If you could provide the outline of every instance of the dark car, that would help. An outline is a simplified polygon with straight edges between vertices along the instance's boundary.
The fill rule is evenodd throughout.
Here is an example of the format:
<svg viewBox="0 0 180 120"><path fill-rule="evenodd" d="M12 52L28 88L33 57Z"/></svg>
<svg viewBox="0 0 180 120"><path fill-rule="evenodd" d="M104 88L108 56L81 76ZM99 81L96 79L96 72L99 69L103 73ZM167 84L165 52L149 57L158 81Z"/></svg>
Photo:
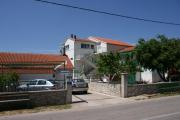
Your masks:
<svg viewBox="0 0 180 120"><path fill-rule="evenodd" d="M84 79L73 79L72 82L72 91L75 92L79 92L88 93L88 87L89 89L88 84Z"/></svg>

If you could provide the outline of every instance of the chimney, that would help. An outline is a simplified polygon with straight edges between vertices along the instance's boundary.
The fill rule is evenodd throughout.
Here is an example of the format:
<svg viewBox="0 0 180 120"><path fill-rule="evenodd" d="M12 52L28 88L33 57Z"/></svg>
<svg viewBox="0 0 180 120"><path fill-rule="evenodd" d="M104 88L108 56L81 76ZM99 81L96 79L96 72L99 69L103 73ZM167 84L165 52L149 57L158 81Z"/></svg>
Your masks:
<svg viewBox="0 0 180 120"><path fill-rule="evenodd" d="M72 33L70 37L73 38L74 35Z"/></svg>
<svg viewBox="0 0 180 120"><path fill-rule="evenodd" d="M65 45L63 47L63 56L66 56L66 52Z"/></svg>
<svg viewBox="0 0 180 120"><path fill-rule="evenodd" d="M75 41L77 37L76 36L75 34L74 37Z"/></svg>

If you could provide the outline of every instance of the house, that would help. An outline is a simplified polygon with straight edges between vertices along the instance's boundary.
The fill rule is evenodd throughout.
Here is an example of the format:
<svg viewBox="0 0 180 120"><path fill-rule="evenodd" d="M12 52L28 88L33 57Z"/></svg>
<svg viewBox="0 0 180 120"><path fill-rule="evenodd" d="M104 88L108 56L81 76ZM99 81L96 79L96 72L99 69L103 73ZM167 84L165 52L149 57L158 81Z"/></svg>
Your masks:
<svg viewBox="0 0 180 120"><path fill-rule="evenodd" d="M73 78L77 78L81 77L86 78L91 74L94 74L96 69L96 65L95 65L94 61L100 53L103 54L109 52L123 52L130 53L134 50L135 46L125 42L118 40L114 40L107 38L97 37L91 36L87 38L83 39L78 37L77 36L72 34L65 42L60 49L61 50L61 54L64 54L68 56L71 61L73 65ZM158 75L155 71L151 72L150 70L144 70L141 72L136 72L136 74L130 77L137 81L145 81L150 83L155 82L161 81L161 80Z"/></svg>
<svg viewBox="0 0 180 120"><path fill-rule="evenodd" d="M85 74L81 72L87 71L85 73L87 74L91 72L96 67L93 62L92 59L96 54L110 52L116 52L129 47L133 47L133 45L128 44L128 43L116 40L108 39L109 38L96 37L92 37L92 36L85 39L79 38L75 35L71 35L60 48L61 54L64 54L68 56L72 63L74 67L73 70L73 78L76 78L81 76Z"/></svg>
<svg viewBox="0 0 180 120"><path fill-rule="evenodd" d="M30 80L39 78L44 79L63 79L62 76L61 71L69 71L70 74L71 70L72 72L73 66L71 62L67 56L65 56L54 54L42 54L24 53L14 53L4 52L0 52L0 73L2 74L11 72L15 72L20 75L20 80Z"/></svg>

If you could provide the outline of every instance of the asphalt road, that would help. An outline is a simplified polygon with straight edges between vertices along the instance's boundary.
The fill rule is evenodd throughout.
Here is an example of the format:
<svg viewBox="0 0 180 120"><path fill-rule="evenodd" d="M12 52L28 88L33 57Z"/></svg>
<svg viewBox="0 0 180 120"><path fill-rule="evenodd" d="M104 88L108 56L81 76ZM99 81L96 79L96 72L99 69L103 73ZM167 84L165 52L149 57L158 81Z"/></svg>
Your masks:
<svg viewBox="0 0 180 120"><path fill-rule="evenodd" d="M171 97L156 99L136 102L122 105L123 104L103 105L105 106L92 107L81 109L73 109L60 111L52 112L46 112L30 114L24 114L20 115L8 116L0 117L0 120L180 120L180 96L173 96L175 97Z"/></svg>

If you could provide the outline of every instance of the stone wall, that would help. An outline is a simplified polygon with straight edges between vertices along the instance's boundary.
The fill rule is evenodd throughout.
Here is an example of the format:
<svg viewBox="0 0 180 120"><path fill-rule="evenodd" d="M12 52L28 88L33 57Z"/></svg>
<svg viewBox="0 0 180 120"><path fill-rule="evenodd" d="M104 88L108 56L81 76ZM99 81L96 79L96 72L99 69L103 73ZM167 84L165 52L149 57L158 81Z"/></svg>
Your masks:
<svg viewBox="0 0 180 120"><path fill-rule="evenodd" d="M67 104L72 103L72 88L71 84L67 84L67 89L58 90L54 90L40 91L29 91L28 94L29 92L29 97L31 101L32 106L39 106L52 105L56 105Z"/></svg>
<svg viewBox="0 0 180 120"><path fill-rule="evenodd" d="M156 93L167 92L180 91L180 82L167 82L169 83L165 82L167 83L160 83L144 84L134 84L130 85L130 83L127 88L127 97L135 96L145 94L151 94ZM114 83L116 84L110 83L102 83L94 82L90 82L89 85L89 90L92 91L93 91L109 95L121 97L122 93L121 88L121 84Z"/></svg>
<svg viewBox="0 0 180 120"><path fill-rule="evenodd" d="M109 95L116 96L120 97L121 95L121 90L120 92L121 88L120 90L120 84L112 83L104 83L93 82L89 83L89 90L92 91L93 91Z"/></svg>
<svg viewBox="0 0 180 120"><path fill-rule="evenodd" d="M0 93L0 111L5 110L17 109L26 108L36 107L40 106L57 105L68 104L72 103L72 89L71 85L67 85L67 88L69 89L55 90L50 90L38 91L34 91L16 92L8 92Z"/></svg>
<svg viewBox="0 0 180 120"><path fill-rule="evenodd" d="M66 96L67 90L53 90L51 91L31 91L27 93L29 93L29 97L31 101L31 105L34 106L40 106L51 105L66 104Z"/></svg>
<svg viewBox="0 0 180 120"><path fill-rule="evenodd" d="M135 96L143 94L151 94L155 93L168 92L179 91L180 89L180 82L172 82L168 83L160 83L146 84L142 84L128 85L128 91L127 89L128 93L127 91L128 96L127 94L128 97Z"/></svg>
<svg viewBox="0 0 180 120"><path fill-rule="evenodd" d="M135 96L143 94L148 94L157 93L158 91L158 90L155 84L138 84L134 85L128 85L128 89L127 92L128 90L127 94L129 95L127 95L128 97Z"/></svg>

